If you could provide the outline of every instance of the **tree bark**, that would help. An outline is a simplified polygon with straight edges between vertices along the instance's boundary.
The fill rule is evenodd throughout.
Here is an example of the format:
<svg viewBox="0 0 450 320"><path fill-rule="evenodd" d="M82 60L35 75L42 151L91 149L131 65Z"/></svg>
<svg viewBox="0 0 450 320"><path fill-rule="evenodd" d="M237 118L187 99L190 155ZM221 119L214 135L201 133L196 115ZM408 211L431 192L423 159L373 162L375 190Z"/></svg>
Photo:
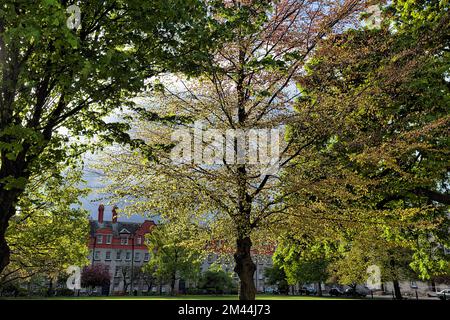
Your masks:
<svg viewBox="0 0 450 320"><path fill-rule="evenodd" d="M27 151L29 147L27 144L24 144L23 149L19 154L14 161L7 158L5 154L0 154L0 224L0 274L10 262L10 250L5 237L7 229L9 224L9 220L16 214L16 204L20 196L24 192L24 188L17 187L6 188L6 183L1 181L10 178L16 179L21 178L28 182L30 173L26 169L26 165L25 160Z"/></svg>
<svg viewBox="0 0 450 320"><path fill-rule="evenodd" d="M321 285L321 281L320 281L317 283L318 287L318 292L317 290L318 296L322 296L323 295Z"/></svg>
<svg viewBox="0 0 450 320"><path fill-rule="evenodd" d="M50 278L49 281L47 292L47 296L49 297L52 296L53 290L53 278Z"/></svg>
<svg viewBox="0 0 450 320"><path fill-rule="evenodd" d="M15 205L18 195L16 192L0 190L0 274L6 267L10 261L10 249L7 243L5 235L11 218L15 213Z"/></svg>
<svg viewBox="0 0 450 320"><path fill-rule="evenodd" d="M5 233L8 225L8 221L4 222L0 222L0 273L2 272L9 263L10 261L10 250L5 238Z"/></svg>
<svg viewBox="0 0 450 320"><path fill-rule="evenodd" d="M236 264L234 270L238 274L240 281L239 300L255 300L256 290L253 278L256 268L256 266L252 260L251 255L251 248L252 244L249 236L237 239L236 251L234 255L234 259Z"/></svg>
<svg viewBox="0 0 450 320"><path fill-rule="evenodd" d="M395 280L393 280L394 291L395 299L398 300L402 300L402 298L399 282L396 278Z"/></svg>
<svg viewBox="0 0 450 320"><path fill-rule="evenodd" d="M174 296L175 294L175 289L176 277L176 273L175 271L172 275L171 280L171 295Z"/></svg>

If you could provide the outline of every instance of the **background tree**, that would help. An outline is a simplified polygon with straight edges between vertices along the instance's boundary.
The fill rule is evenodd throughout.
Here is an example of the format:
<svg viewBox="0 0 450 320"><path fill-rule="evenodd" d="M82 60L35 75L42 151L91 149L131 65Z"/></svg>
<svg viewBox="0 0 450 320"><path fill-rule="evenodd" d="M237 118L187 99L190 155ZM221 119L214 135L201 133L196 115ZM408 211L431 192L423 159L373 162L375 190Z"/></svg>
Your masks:
<svg viewBox="0 0 450 320"><path fill-rule="evenodd" d="M278 243L277 248L273 257L274 264L282 268L286 275L287 280L290 285L305 284L313 283L317 284L318 295L322 297L322 283L327 281L329 277L329 273L328 269L331 262L335 255L333 251L335 245L332 243L320 242L297 235L293 236L285 237Z"/></svg>
<svg viewBox="0 0 450 320"><path fill-rule="evenodd" d="M178 123L155 122L159 117L143 117L134 134L147 142L149 146L174 145L170 138L173 131L180 128L193 129L192 121L203 120L205 130L213 128L216 137L224 137L227 129L248 131L252 129L280 129L290 121L294 115L292 105L299 92L295 90L294 79L301 73L305 62L321 39L352 24L355 14L365 6L365 1L282 1L210 1L210 25L220 36L222 44L211 57L204 61L204 69L199 77L187 80L181 76L160 78L156 87L159 91L158 99L147 99L143 106L144 111L156 113L160 118L174 117ZM216 155L217 163L200 164L191 162L177 166L172 162L169 151L163 148L157 155L158 163L154 164L144 155L125 149L112 151L106 166L102 165L108 179L113 182L108 191L114 194L116 200L126 197L133 203L127 210L170 216L192 216L195 212L195 219L210 240L224 239L234 244L235 270L240 279L240 299L254 299L256 291L253 280L255 265L251 258L252 238L259 229L274 223L268 223L269 218L276 219L287 210L282 197L276 195L280 176L264 174L265 164L233 163L221 155ZM305 145L292 147L290 142L280 150L282 168L317 138L310 135ZM200 141L201 146L211 149L211 141Z"/></svg>
<svg viewBox="0 0 450 320"><path fill-rule="evenodd" d="M120 269L120 274L123 284L123 293L126 294L132 282L134 284L144 278L148 281L150 280L149 277L151 275L148 275L143 271L141 267L137 266L132 267L130 266L122 266ZM134 295L136 293L134 292L130 292L130 294Z"/></svg>
<svg viewBox="0 0 450 320"><path fill-rule="evenodd" d="M351 241L341 241L339 247L336 258L329 266L330 277L333 281L350 286L355 293L357 285L366 285L369 281L370 273L368 268L375 265L380 271L378 289L381 289L381 283L391 281L394 288L394 294L396 299L402 299L399 282L403 280L412 280L417 279L418 274L414 272L412 267L413 255L413 250L402 244L398 240L393 238L380 236L381 232L375 226L361 231L352 237Z"/></svg>
<svg viewBox="0 0 450 320"><path fill-rule="evenodd" d="M147 294L151 294L152 293L152 289L155 284L157 284L157 277L155 276L156 272L156 268L147 264L146 264L140 268L139 269L136 277L137 279L141 279L147 286Z"/></svg>
<svg viewBox="0 0 450 320"><path fill-rule="evenodd" d="M289 134L302 145L317 121L328 124L321 132L323 138L304 151L284 176L286 194L290 194L291 211L286 224L295 229L333 239L344 245L350 244L349 260L338 261L347 274L345 282L362 281L362 271L353 260L362 262L358 266L367 265L367 256L376 253L382 256L392 247L395 266L405 266L400 256L396 256L395 252L407 253L408 264L421 279L429 279L434 275L448 272L448 257L443 256L438 248L449 242L448 197L448 104L450 96L448 77L449 60L448 45L449 16L446 1L394 1L385 10L385 19L380 28L351 30L329 38L323 42L308 65L306 74L298 79L302 94L296 107L298 112L297 123L290 128ZM370 235L369 239L382 241L386 247L361 246L364 241L357 234ZM386 277L392 279L386 266Z"/></svg>
<svg viewBox="0 0 450 320"><path fill-rule="evenodd" d="M102 287L110 285L110 275L108 266L101 264L97 264L84 267L81 274L81 287L94 288L100 286Z"/></svg>
<svg viewBox="0 0 450 320"><path fill-rule="evenodd" d="M60 1L56 0L24 1L2 1L2 9L0 13L0 221L0 272L8 265L10 253L5 237L9 222L16 212L19 198L33 175L64 162L68 162L84 151L83 144L95 135L102 141L122 140L129 141L126 131L129 127L126 122L116 123L105 121L105 117L120 108L134 106L130 99L144 87L144 80L164 70L173 68L194 71L196 61L202 60L202 54L195 49L201 44L208 45L210 37L204 37L207 33L202 26L206 11L205 5L198 1L120 1ZM81 13L81 24L73 29L67 27L67 7L74 3L79 6Z"/></svg>
<svg viewBox="0 0 450 320"><path fill-rule="evenodd" d="M287 278L287 276L283 268L277 264L275 264L271 267L269 267L265 269L264 275L267 279L267 283L270 285L277 286L278 290L281 294L283 294L287 295L289 291L289 284Z"/></svg>
<svg viewBox="0 0 450 320"><path fill-rule="evenodd" d="M167 225L159 224L158 227L153 229L152 232L146 235L146 244L151 255L148 264L147 270L154 270L153 275L158 279L160 283L169 283L172 295L176 294L175 289L176 281L181 279L186 280L195 280L198 278L200 271L201 256L199 252L187 247L183 242L183 235L171 229L171 225Z"/></svg>
<svg viewBox="0 0 450 320"><path fill-rule="evenodd" d="M11 262L0 274L0 286L18 280L23 283L27 282L29 278L35 275L45 276L49 279L51 284L71 265L84 266L87 262L88 250L86 246L86 241L88 234L88 212L73 205L79 203L79 197L86 195L87 191L79 188L81 181L81 172L78 167L74 169L66 169L63 176L54 175L54 171L49 171L33 176L19 200L17 213L11 220L6 236L11 249ZM58 172L63 169L53 168Z"/></svg>
<svg viewBox="0 0 450 320"><path fill-rule="evenodd" d="M234 286L231 274L224 271L221 266L216 266L212 265L207 271L203 272L199 280L198 284L198 288L205 290L209 293L222 294L231 291L234 287Z"/></svg>

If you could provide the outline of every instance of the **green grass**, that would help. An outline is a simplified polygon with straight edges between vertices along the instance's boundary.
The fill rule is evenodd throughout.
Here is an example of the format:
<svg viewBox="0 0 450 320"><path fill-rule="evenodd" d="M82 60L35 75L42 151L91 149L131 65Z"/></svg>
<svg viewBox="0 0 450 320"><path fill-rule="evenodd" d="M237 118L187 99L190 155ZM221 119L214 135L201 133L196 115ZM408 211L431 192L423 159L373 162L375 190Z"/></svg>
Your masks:
<svg viewBox="0 0 450 320"><path fill-rule="evenodd" d="M29 297L9 298L10 299L29 299L64 300L238 300L238 297L235 295L180 295L175 297L169 296L105 296L91 297L87 296L77 297L53 297L49 298L43 297L35 297L27 298ZM259 295L255 298L258 300L345 300L349 298L322 297L312 296L294 296L272 295Z"/></svg>

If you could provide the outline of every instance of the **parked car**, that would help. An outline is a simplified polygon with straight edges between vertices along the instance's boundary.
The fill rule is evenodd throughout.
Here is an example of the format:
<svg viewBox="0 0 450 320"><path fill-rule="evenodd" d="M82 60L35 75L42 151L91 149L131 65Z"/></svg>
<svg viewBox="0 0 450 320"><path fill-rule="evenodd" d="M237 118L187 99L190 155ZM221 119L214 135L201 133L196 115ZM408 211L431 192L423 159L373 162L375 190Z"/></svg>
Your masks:
<svg viewBox="0 0 450 320"><path fill-rule="evenodd" d="M343 291L337 288L331 288L328 293L329 293L330 296L341 296L345 293Z"/></svg>
<svg viewBox="0 0 450 320"><path fill-rule="evenodd" d="M344 295L352 297L366 297L367 293L364 292L353 288L348 288L344 291Z"/></svg>
<svg viewBox="0 0 450 320"><path fill-rule="evenodd" d="M304 295L302 294L307 295L314 295L316 294L316 290L313 288L307 287L303 287L299 289L299 294Z"/></svg>
<svg viewBox="0 0 450 320"><path fill-rule="evenodd" d="M450 289L445 289L437 293L437 297L442 300L450 300Z"/></svg>

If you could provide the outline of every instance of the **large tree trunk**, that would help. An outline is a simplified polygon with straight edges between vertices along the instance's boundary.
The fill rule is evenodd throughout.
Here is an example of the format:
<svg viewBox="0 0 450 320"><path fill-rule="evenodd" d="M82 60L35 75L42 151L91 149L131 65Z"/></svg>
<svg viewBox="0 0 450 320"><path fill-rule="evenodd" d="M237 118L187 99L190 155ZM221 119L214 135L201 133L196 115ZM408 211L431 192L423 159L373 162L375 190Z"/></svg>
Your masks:
<svg viewBox="0 0 450 320"><path fill-rule="evenodd" d="M5 236L6 230L8 225L8 221L2 222L4 221L0 222L0 273L4 270L9 263L10 261L10 250L6 241ZM3 221L3 216L2 219Z"/></svg>
<svg viewBox="0 0 450 320"><path fill-rule="evenodd" d="M234 259L236 264L234 270L238 274L240 281L239 300L255 300L256 290L253 278L256 267L252 260L250 251L252 244L249 236L242 238L238 238L237 241L236 251L234 255Z"/></svg>
<svg viewBox="0 0 450 320"><path fill-rule="evenodd" d="M0 274L6 267L10 261L10 250L5 237L9 222L11 218L15 213L15 204L17 200L18 193L14 192L15 193L2 190L0 190Z"/></svg>
<svg viewBox="0 0 450 320"><path fill-rule="evenodd" d="M5 237L7 229L9 224L9 220L16 214L16 204L20 196L24 190L23 188L6 188L5 183L4 182L0 182L0 274L10 262L10 250ZM15 161L12 161L7 158L5 154L1 154L0 165L0 181L6 179L11 178L15 179L20 178L25 179L27 182L29 177L30 172L25 172L25 163L24 159L28 146L23 146L24 150L18 155Z"/></svg>
<svg viewBox="0 0 450 320"><path fill-rule="evenodd" d="M394 281L393 279L393 283L394 289L395 299L400 300L402 299L401 291L400 288L399 281L395 279Z"/></svg>

